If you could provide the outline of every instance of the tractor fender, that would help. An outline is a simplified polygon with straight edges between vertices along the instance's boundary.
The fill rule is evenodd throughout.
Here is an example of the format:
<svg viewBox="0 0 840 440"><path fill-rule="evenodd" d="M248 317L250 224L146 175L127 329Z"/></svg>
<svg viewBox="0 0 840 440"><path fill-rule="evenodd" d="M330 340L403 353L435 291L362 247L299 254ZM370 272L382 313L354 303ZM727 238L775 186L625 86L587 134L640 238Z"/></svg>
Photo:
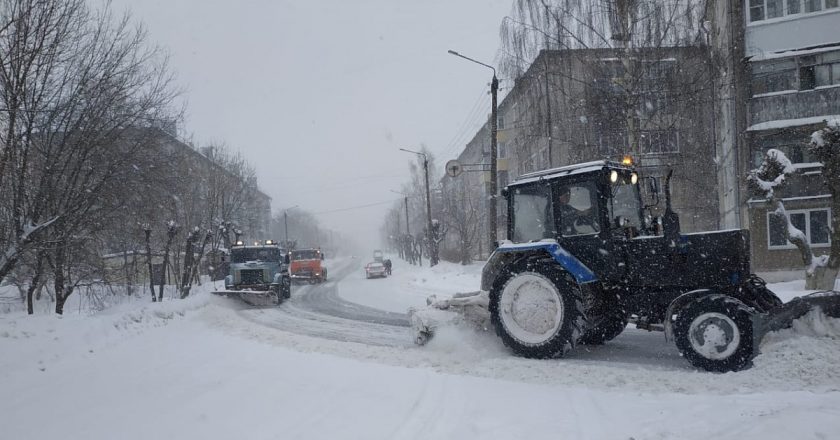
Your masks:
<svg viewBox="0 0 840 440"><path fill-rule="evenodd" d="M482 290L490 290L495 279L509 266L521 257L539 255L551 258L571 275L572 275L578 284L584 284L597 281L598 277L583 263L554 240L544 240L539 242L516 244L506 242L500 245L489 258L482 274Z"/></svg>
<svg viewBox="0 0 840 440"><path fill-rule="evenodd" d="M710 289L699 289L684 293L676 298L669 304L663 322L666 341L670 342L674 340L673 333L673 321L672 317L681 309L691 302L701 297L716 293L716 292Z"/></svg>

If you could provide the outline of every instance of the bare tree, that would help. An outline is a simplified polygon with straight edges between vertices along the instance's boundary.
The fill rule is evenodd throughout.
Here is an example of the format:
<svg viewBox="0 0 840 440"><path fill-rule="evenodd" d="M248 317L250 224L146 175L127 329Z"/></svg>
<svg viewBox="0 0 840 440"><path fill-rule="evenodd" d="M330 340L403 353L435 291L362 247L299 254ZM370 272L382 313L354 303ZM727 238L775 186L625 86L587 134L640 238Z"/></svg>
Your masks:
<svg viewBox="0 0 840 440"><path fill-rule="evenodd" d="M823 164L822 176L831 196L831 238L831 246L828 260L822 273L817 275L816 289L825 290L833 290L840 266L840 120L827 121L827 126L811 135L810 150L816 159Z"/></svg>
<svg viewBox="0 0 840 440"><path fill-rule="evenodd" d="M180 228L176 222L172 220L169 220L166 225L167 226L166 243L163 250L162 275L158 290L158 302L162 301L164 288L166 281L166 275L169 265L169 260L171 245L178 233Z"/></svg>
<svg viewBox="0 0 840 440"><path fill-rule="evenodd" d="M123 205L130 187L114 183L131 181L132 163L149 147L148 131L142 129L170 117L168 110L175 95L171 85L172 77L161 49L147 45L145 30L132 24L128 15L116 19L107 8L92 12L83 0L3 0L0 4L0 53L5 54L0 61L0 126L0 189L0 281L13 268L20 257L37 243L53 243L50 260L55 275L65 280L79 280L77 276L67 273L69 248L85 240ZM72 284L65 284L57 294L56 313L62 313L63 303L72 291ZM63 281L54 280L57 289Z"/></svg>
<svg viewBox="0 0 840 440"><path fill-rule="evenodd" d="M757 197L765 199L768 206L773 208L771 215L775 221L784 225L782 231L786 240L795 246L799 251L806 269L806 289L832 290L837 273L836 266L833 270L829 270L829 256L815 256L808 238L804 232L796 227L791 221L779 193L798 172L789 159L779 149L768 150L762 163L758 168L751 171L747 178L750 189ZM818 147L821 132L816 132L812 146ZM834 244L838 237L836 226L832 244L834 252ZM829 129L826 134L836 136ZM828 167L823 171L829 173Z"/></svg>
<svg viewBox="0 0 840 440"><path fill-rule="evenodd" d="M468 191L465 182L461 181L453 185L444 200L444 220L448 230L454 232L459 250L459 262L465 265L471 262L475 246L480 239L481 232L480 227L486 214L483 204L475 197L475 191Z"/></svg>
<svg viewBox="0 0 840 440"><path fill-rule="evenodd" d="M154 287L154 279L153 274L154 274L152 258L151 241L151 234L152 230L150 225L146 223L143 228L145 239L146 262L148 274L149 287L151 292L152 301L156 303L156 299Z"/></svg>
<svg viewBox="0 0 840 440"><path fill-rule="evenodd" d="M179 288L181 295L181 299L185 299L189 295L192 284L193 276L192 272L194 265L195 254L194 251L195 243L199 238L200 229L196 227L188 233L184 253L184 268Z"/></svg>

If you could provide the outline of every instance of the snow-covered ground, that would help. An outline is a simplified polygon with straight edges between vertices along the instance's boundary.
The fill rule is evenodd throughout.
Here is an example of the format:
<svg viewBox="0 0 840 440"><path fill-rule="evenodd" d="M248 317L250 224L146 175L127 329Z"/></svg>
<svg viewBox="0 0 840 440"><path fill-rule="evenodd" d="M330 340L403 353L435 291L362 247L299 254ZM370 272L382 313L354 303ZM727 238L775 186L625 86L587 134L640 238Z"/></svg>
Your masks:
<svg viewBox="0 0 840 440"><path fill-rule="evenodd" d="M43 313L29 317L17 311L0 316L0 439L82 438L87 439L201 438L293 439L354 438L360 439L563 438L588 439L840 439L840 323L814 314L800 321L795 328L767 336L752 369L738 373L714 374L693 370L659 334L630 329L606 346L576 350L565 359L541 361L511 357L494 336L457 329L442 330L426 347L377 345L337 338L327 330L346 331L353 321L322 317L305 309L305 299L319 290L336 288L339 298L393 312L404 312L407 306L424 304L426 295L476 290L480 267L443 264L434 268L415 268L395 259L394 276L366 281L360 263L345 262L349 275L321 286L297 287L291 302L278 308L250 309L237 301L209 296L207 284L189 299L150 304L146 299L127 301L95 314L70 312L62 318ZM788 298L802 291L798 283L772 285ZM268 325L289 316L297 321L290 327ZM395 339L408 329L392 327ZM319 331L301 332L306 324Z"/></svg>

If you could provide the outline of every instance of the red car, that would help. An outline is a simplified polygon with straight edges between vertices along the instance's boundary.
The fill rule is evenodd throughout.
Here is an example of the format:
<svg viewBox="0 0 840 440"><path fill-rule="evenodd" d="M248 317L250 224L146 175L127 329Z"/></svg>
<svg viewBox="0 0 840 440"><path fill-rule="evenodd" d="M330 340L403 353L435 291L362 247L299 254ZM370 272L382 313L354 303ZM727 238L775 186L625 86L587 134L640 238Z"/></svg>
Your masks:
<svg viewBox="0 0 840 440"><path fill-rule="evenodd" d="M378 277L383 278L387 276L386 269L382 262L372 262L365 265L366 277L368 279Z"/></svg>

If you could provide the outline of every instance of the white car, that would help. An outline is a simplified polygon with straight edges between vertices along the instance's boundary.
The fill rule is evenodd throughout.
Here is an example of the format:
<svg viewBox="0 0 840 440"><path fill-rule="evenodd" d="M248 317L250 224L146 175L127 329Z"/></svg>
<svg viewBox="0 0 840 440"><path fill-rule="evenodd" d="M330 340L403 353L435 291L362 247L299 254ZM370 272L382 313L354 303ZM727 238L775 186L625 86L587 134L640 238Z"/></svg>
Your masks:
<svg viewBox="0 0 840 440"><path fill-rule="evenodd" d="M385 267L382 263L378 262L372 262L365 265L366 277L368 279L378 277L386 277L387 275Z"/></svg>

